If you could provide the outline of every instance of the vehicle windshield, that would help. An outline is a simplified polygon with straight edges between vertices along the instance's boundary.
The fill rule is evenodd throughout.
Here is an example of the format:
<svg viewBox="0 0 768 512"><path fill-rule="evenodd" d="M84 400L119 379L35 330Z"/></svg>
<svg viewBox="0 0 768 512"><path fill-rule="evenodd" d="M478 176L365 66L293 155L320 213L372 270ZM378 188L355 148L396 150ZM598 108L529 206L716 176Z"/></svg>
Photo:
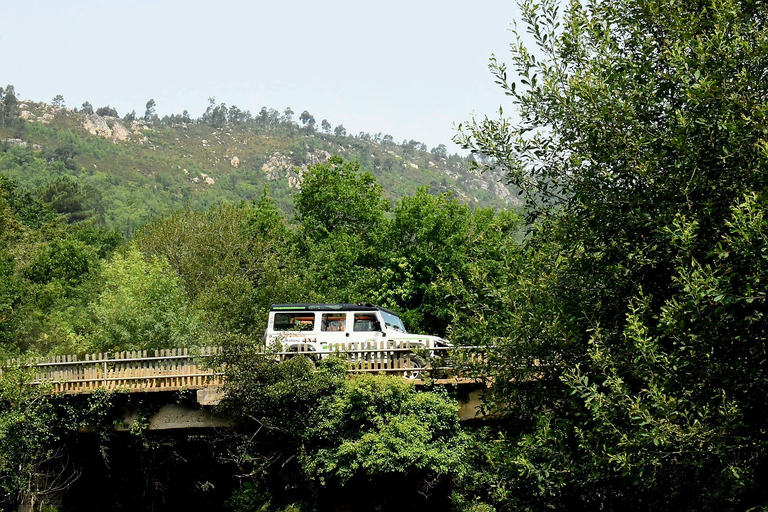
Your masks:
<svg viewBox="0 0 768 512"><path fill-rule="evenodd" d="M391 313L382 310L381 313L387 328L406 333L406 330L401 319L397 316Z"/></svg>

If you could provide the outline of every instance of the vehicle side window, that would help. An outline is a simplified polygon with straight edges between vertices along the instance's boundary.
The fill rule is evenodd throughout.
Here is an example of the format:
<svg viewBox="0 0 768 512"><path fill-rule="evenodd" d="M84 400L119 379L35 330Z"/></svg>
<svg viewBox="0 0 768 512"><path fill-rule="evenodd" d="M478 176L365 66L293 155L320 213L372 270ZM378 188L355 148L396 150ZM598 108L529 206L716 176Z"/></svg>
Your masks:
<svg viewBox="0 0 768 512"><path fill-rule="evenodd" d="M376 331L380 330L379 322L376 318L375 314L365 313L355 313L354 318L353 331Z"/></svg>
<svg viewBox="0 0 768 512"><path fill-rule="evenodd" d="M346 313L322 313L321 331L333 331L337 332L345 330L346 318Z"/></svg>
<svg viewBox="0 0 768 512"><path fill-rule="evenodd" d="M310 313L276 313L274 317L274 331L312 331L314 328L314 314Z"/></svg>

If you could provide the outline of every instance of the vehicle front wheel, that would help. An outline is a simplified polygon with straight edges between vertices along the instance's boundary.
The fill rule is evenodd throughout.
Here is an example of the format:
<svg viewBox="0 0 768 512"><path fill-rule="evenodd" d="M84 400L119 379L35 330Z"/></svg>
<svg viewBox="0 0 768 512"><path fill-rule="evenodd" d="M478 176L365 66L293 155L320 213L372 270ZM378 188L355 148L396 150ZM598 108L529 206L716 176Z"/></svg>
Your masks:
<svg viewBox="0 0 768 512"><path fill-rule="evenodd" d="M307 350L303 348L299 347L289 347L286 351L290 353L283 355L283 360L286 361L290 359L298 358L302 358L310 361L312 365L316 365L320 358L320 356L311 350Z"/></svg>
<svg viewBox="0 0 768 512"><path fill-rule="evenodd" d="M405 378L411 380L419 378L423 372L426 366L424 359L419 356L408 354L399 357L397 361L397 368L402 369L401 375Z"/></svg>

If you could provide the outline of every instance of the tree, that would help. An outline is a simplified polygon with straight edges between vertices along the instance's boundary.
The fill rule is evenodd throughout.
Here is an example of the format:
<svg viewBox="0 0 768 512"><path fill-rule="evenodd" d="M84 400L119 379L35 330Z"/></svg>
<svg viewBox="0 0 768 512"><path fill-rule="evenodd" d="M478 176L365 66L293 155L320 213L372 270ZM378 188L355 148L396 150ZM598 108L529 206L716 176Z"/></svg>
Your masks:
<svg viewBox="0 0 768 512"><path fill-rule="evenodd" d="M99 216L103 216L104 210L101 200L101 193L91 186L84 186L75 178L66 175L58 178L35 193L45 204L58 213L64 215L69 224L80 222Z"/></svg>
<svg viewBox="0 0 768 512"><path fill-rule="evenodd" d="M316 123L314 118L309 112L305 110L300 116L300 120L304 126L306 130L311 132L314 131L315 123Z"/></svg>
<svg viewBox="0 0 768 512"><path fill-rule="evenodd" d="M9 223L13 226L18 222L21 226L33 229L39 229L46 224L55 222L56 214L49 208L43 204L15 182L4 175L0 173L0 205L5 205L9 213L9 217L13 217L16 222Z"/></svg>
<svg viewBox="0 0 768 512"><path fill-rule="evenodd" d="M296 198L296 220L301 223L303 231L310 237L320 239L335 231L340 231L348 233L371 233L379 226L388 207L388 201L382 198L382 188L368 172L360 173L360 163L345 161L342 157L335 156L326 162L310 167L304 176L301 192Z"/></svg>
<svg viewBox="0 0 768 512"><path fill-rule="evenodd" d="M57 108L63 108L65 105L65 101L63 95L59 94L57 94L52 100L52 105Z"/></svg>
<svg viewBox="0 0 768 512"><path fill-rule="evenodd" d="M252 117L249 111L243 111L236 106L231 106L227 115L228 121L230 123L241 126L246 125L250 121Z"/></svg>
<svg viewBox="0 0 768 512"><path fill-rule="evenodd" d="M415 196L402 198L393 209L393 215L384 230L381 246L376 249L382 256L382 267L378 271L378 284L374 286L375 302L402 312L408 329L444 336L451 330L453 304L457 282L472 290L467 295L485 296L482 291L503 280L507 268L501 264L518 251L516 236L520 219L512 212L495 213L491 210L478 209L474 210L460 203L449 194L431 195L427 188L420 188ZM478 340L468 337L452 340L458 344L475 345ZM482 272L483 282L469 284L476 272Z"/></svg>
<svg viewBox="0 0 768 512"><path fill-rule="evenodd" d="M149 123L155 119L156 115L156 103L154 99L150 99L146 104L145 109L144 120Z"/></svg>
<svg viewBox="0 0 768 512"><path fill-rule="evenodd" d="M269 113L267 107L262 107L259 112L259 113L256 118L257 123L262 126L268 126L269 122Z"/></svg>
<svg viewBox="0 0 768 512"><path fill-rule="evenodd" d="M321 128L324 133L329 134L330 134L332 127L328 120L324 118L321 122Z"/></svg>
<svg viewBox="0 0 768 512"><path fill-rule="evenodd" d="M334 130L334 134L337 136L342 137L347 135L347 132L345 128L341 124L337 126L336 126Z"/></svg>
<svg viewBox="0 0 768 512"><path fill-rule="evenodd" d="M72 466L65 441L67 436L76 433L77 420L61 411L47 395L45 387L33 385L29 373L17 368L4 368L0 378L0 473L0 509L5 510L25 510L46 509L46 495L63 491L79 477L80 471Z"/></svg>
<svg viewBox="0 0 768 512"><path fill-rule="evenodd" d="M18 307L22 303L24 287L16 271L16 264L14 256L7 251L5 246L7 242L9 222L8 216L4 216L3 225L0 234L4 235L0 239L0 357L6 358L5 350L14 342L13 335L13 326L18 314ZM5 214L9 213L7 208L0 204L0 213ZM13 226L15 232L19 226Z"/></svg>
<svg viewBox="0 0 768 512"><path fill-rule="evenodd" d="M447 147L443 144L439 144L436 148L432 148L430 152L434 155L441 158L447 158L448 156Z"/></svg>
<svg viewBox="0 0 768 512"><path fill-rule="evenodd" d="M311 293L317 302L370 302L373 298L372 291L381 267L380 243L385 234L385 214L389 208L388 201L382 198L382 188L369 172L361 172L359 163L345 161L342 157L335 156L326 162L311 166L304 175L300 193L295 200L295 219L300 225L295 238L296 251L301 264L295 269L306 293Z"/></svg>
<svg viewBox="0 0 768 512"><path fill-rule="evenodd" d="M223 128L228 123L228 114L229 112L225 104L216 105L216 101L215 97L209 97L209 105L202 117L202 121L206 124L219 129Z"/></svg>
<svg viewBox="0 0 768 512"><path fill-rule="evenodd" d="M285 509L286 505L303 503L309 509L325 509L337 492L359 492L378 509L408 510L434 504L442 493L442 506L447 508L447 486L452 476L466 474L466 437L459 429L456 403L444 392L417 391L413 384L396 377L366 375L350 379L345 376L345 362L333 358L324 360L315 367L307 358L295 358L281 362L238 345L225 354L227 381L223 409L241 424L240 444L233 452L236 464L247 471L250 482L235 498L251 502L252 510ZM397 487L398 493L382 492Z"/></svg>
<svg viewBox="0 0 768 512"><path fill-rule="evenodd" d="M292 116L294 115L294 111L289 107L284 108L284 113L283 120L284 122L290 124L292 123Z"/></svg>
<svg viewBox="0 0 768 512"><path fill-rule="evenodd" d="M293 273L285 270L293 265L287 245L288 231L276 207L266 194L251 205L213 207L206 212L188 211L170 215L147 226L135 236L135 242L144 254L165 260L180 277L191 301L199 311L204 311L213 331L254 336L264 331L266 315L272 302L300 300L302 291Z"/></svg>
<svg viewBox="0 0 768 512"><path fill-rule="evenodd" d="M9 84L4 90L0 86L0 126L5 127L13 119L18 115L18 101L14 86Z"/></svg>
<svg viewBox="0 0 768 512"><path fill-rule="evenodd" d="M32 282L45 283L55 280L68 284L78 284L87 278L89 274L98 267L98 260L95 250L84 243L71 238L53 240L41 248L29 266L24 269L24 276Z"/></svg>
<svg viewBox="0 0 768 512"><path fill-rule="evenodd" d="M118 113L115 108L112 107L108 105L104 107L100 107L96 110L96 114L100 116L104 116L119 117Z"/></svg>
<svg viewBox="0 0 768 512"><path fill-rule="evenodd" d="M155 349L171 347L181 347L201 344L204 335L201 323L188 304L188 298L182 282L166 261L158 258L146 258L133 246L125 255L115 254L110 262L105 263L102 270L104 285L102 292L90 306L96 328L91 340L91 349L101 351Z"/></svg>
<svg viewBox="0 0 768 512"><path fill-rule="evenodd" d="M402 144L402 149L404 157L405 156L413 155L415 151L421 151L426 150L426 146L422 143L413 139L408 141L404 140Z"/></svg>
<svg viewBox="0 0 768 512"><path fill-rule="evenodd" d="M48 163L61 162L65 168L75 172L81 169L75 158L80 152L72 143L66 143L52 150L49 148L45 150L42 155Z"/></svg>
<svg viewBox="0 0 768 512"><path fill-rule="evenodd" d="M765 271L766 236L764 185L766 178L764 131L768 128L768 86L763 79L768 38L765 5L752 1L662 2L616 0L594 4L570 3L561 15L557 1L521 2L526 31L533 37L535 49L526 48L518 34L512 45L511 68L494 57L489 67L516 109L518 120L484 118L464 125L457 140L477 155L486 155L484 166L504 169L526 198L530 226L526 259L504 301L512 311L504 317L508 330L486 371L495 377L497 402L511 408L524 429L503 455L511 463L503 478L511 495L532 507L606 508L760 508L768 502L761 469L768 461L768 444L758 412L768 407L768 364L765 359L765 282L756 277Z"/></svg>
<svg viewBox="0 0 768 512"><path fill-rule="evenodd" d="M94 110L92 105L90 102L86 101L81 105L81 111L83 114L90 115L94 114Z"/></svg>

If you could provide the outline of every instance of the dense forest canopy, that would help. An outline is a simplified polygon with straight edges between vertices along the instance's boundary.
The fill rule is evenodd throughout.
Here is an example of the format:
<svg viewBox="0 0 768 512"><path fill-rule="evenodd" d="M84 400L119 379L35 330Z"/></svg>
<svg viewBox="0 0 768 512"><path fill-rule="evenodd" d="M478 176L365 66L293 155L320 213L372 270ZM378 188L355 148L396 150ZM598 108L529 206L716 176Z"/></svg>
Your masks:
<svg viewBox="0 0 768 512"><path fill-rule="evenodd" d="M766 408L766 230L766 82L768 39L765 3L752 1L640 2L619 0L593 3L522 2L524 27L535 41L535 51L528 51L520 37L513 41L510 64L493 58L490 68L520 115L518 122L489 118L466 123L460 140L469 148L486 155L524 190L531 227L522 265L502 301L504 335L497 344L499 361L539 360L547 363L542 369L500 364L489 367L499 383L531 381L531 386L497 385L494 400L515 409L524 433L509 448L498 476L521 506L591 509L600 504L608 508L746 509L765 506L766 446L764 415Z"/></svg>
<svg viewBox="0 0 768 512"><path fill-rule="evenodd" d="M45 168L49 174L37 184L0 177L0 351L3 356L213 344L226 346L227 394L222 406L241 426L226 439L224 470L239 482L227 505L235 510L317 510L333 508L332 497L353 491L369 497L371 509L438 507L460 510L763 510L768 507L766 423L768 388L765 315L768 233L766 221L768 9L757 0L662 1L610 0L594 3L522 0L522 17L507 58L493 57L490 68L516 114L464 122L456 139L473 153L476 166L508 177L526 200L523 218L511 211L471 207L442 190L425 188L395 198L385 193L389 184L364 161L335 156L307 164L289 221L277 198L262 188L246 200L181 210L142 222L127 231L100 220L99 188L66 172L120 148L105 140L74 152L4 146L0 158L8 169ZM343 363L330 358L316 367L300 357L281 363L257 355L270 302L372 302L399 311L411 330L446 336L456 344L485 345L487 356L469 369L488 384L485 406L496 418L480 426L458 425L455 399L444 391L380 376L346 378ZM83 421L108 409L115 398L93 397L86 408L62 414L59 403L23 386L24 375L5 371L0 392L0 507L11 507L39 491L29 484ZM292 124L293 111L246 114L212 100L202 124L217 128L231 122ZM15 90L4 89L0 129L52 133L19 119ZM317 121L305 111L292 129L317 132ZM319 128L330 137L347 136L324 119ZM142 122L160 125L150 100ZM425 149L405 142L397 154L408 156Z"/></svg>

